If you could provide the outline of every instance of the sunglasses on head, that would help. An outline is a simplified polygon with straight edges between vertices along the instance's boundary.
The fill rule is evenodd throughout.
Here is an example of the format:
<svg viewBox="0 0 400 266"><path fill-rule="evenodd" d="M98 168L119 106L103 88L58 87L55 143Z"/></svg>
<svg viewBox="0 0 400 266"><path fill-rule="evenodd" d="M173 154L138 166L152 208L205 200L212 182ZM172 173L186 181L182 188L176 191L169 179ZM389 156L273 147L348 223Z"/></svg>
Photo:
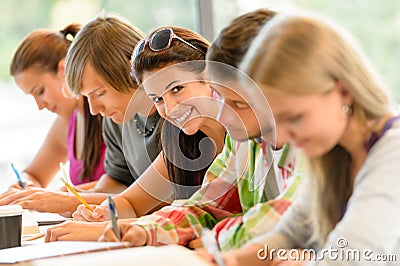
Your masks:
<svg viewBox="0 0 400 266"><path fill-rule="evenodd" d="M151 35L146 38L139 41L137 45L136 45L132 54L132 60L142 51L146 48L147 44L152 51L157 52L167 49L171 46L173 38L174 39L176 39L198 51L205 55L205 53L198 48L176 35L171 28L164 28L155 32Z"/></svg>

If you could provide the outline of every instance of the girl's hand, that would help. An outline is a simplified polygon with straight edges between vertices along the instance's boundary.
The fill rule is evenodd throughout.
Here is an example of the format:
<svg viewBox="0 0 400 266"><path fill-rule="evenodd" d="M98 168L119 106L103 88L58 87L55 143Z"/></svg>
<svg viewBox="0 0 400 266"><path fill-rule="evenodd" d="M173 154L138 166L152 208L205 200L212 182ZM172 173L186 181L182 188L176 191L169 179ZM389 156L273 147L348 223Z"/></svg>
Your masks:
<svg viewBox="0 0 400 266"><path fill-rule="evenodd" d="M9 195L0 199L0 205L13 204L18 204L22 206L22 208L42 212L47 212L58 213L66 217L71 217L72 213L77 207L80 203L79 200L72 195L68 193L56 191L48 191L42 188L38 188L33 188L25 189Z"/></svg>
<svg viewBox="0 0 400 266"><path fill-rule="evenodd" d="M88 209L82 204L78 206L78 207L72 216L74 220L75 221L79 221L98 222L110 220L109 210L108 206L98 205L89 205L94 208L93 212Z"/></svg>
<svg viewBox="0 0 400 266"><path fill-rule="evenodd" d="M94 223L68 221L61 224L48 228L46 234L45 238L45 242L60 241L96 241L102 234L105 228L108 223L104 222L92 222Z"/></svg>
<svg viewBox="0 0 400 266"><path fill-rule="evenodd" d="M122 242L126 241L131 243L134 246L142 246L146 245L147 241L147 232L141 226L128 222L119 219L118 224L118 228L120 232L121 240ZM102 236L97 240L107 242L115 242L119 241L113 231L110 223L109 222Z"/></svg>

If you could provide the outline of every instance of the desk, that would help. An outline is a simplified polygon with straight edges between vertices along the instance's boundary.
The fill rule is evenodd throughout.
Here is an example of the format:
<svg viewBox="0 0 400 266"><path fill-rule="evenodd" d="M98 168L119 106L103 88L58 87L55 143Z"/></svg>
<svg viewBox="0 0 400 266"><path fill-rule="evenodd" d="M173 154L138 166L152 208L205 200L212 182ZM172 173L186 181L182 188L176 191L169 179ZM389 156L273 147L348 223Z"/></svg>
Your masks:
<svg viewBox="0 0 400 266"><path fill-rule="evenodd" d="M44 243L44 237L30 241L22 241L22 247L5 250L0 250L0 265L11 265L9 264L1 264L1 262L10 261L23 260L23 262L16 263L16 265L50 265L48 266L58 265L74 266L81 265L93 265L97 266L106 265L144 265L148 266L153 265L179 265L202 266L207 264L198 257L195 252L181 246L174 245L159 247L145 247L127 248L118 243L92 242L60 242ZM28 217L34 217L36 221L64 219L55 214L37 213L29 213ZM40 232L45 233L50 226L39 226ZM77 254L60 256L60 254L77 253ZM43 258L47 256L54 256L50 258ZM110 248L113 250L105 250L105 248ZM86 250L98 250L89 252Z"/></svg>
<svg viewBox="0 0 400 266"><path fill-rule="evenodd" d="M120 266L129 265L135 265L158 266L162 265L181 266L207 266L208 264L203 261L192 251L184 247L176 245L168 245L170 246L154 247L144 247L128 248L113 250L88 253L84 254L70 255L62 257L57 257L45 259L40 259L27 262L21 262L14 265L39 266L69 266L88 265L105 266L116 265ZM1 265L11 265L9 264L0 264Z"/></svg>
<svg viewBox="0 0 400 266"><path fill-rule="evenodd" d="M180 266L180 265L201 266L208 265L198 257L195 252L181 246L175 245L169 245L171 246L155 247L146 247L126 248L104 251L97 251L89 253L62 256L44 259L38 259L17 263L14 265L41 266L53 266L64 265L68 266L87 265L105 266L114 265L144 265L148 266L157 265L169 265ZM21 254L30 250L29 246L41 244L46 245L50 243L44 244L44 237L31 241L23 241L23 247L18 250L17 254ZM10 254L8 250L7 254L3 254L3 262L6 256L9 256L15 261L15 256ZM49 226L39 226L40 232L45 232ZM57 251L68 249L57 246ZM39 217L53 217L43 214L39 214ZM39 253L45 252L46 248L42 247ZM51 250L56 250L53 248L47 248L48 252ZM86 243L90 246L89 242L79 242L83 244ZM78 242L74 247L79 246ZM29 248L24 251L24 247ZM100 243L96 241L95 245ZM9 265L0 263L0 265ZM31 254L38 254L37 252ZM0 262L1 260L1 253L0 255Z"/></svg>
<svg viewBox="0 0 400 266"><path fill-rule="evenodd" d="M71 220L71 218L67 218L63 217L58 214L52 213L31 212L26 209L23 214L23 220L22 224L23 224L22 246L34 244L44 243L44 236L38 239L26 241L27 237L35 235L39 233L46 233L47 229L54 224L57 224L67 220Z"/></svg>

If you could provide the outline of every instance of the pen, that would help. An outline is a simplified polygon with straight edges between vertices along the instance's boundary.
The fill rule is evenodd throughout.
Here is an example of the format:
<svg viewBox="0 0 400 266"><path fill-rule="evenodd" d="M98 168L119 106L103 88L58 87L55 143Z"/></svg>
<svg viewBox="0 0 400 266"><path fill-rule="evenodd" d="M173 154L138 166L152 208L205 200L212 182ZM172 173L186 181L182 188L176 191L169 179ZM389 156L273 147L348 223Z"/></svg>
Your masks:
<svg viewBox="0 0 400 266"><path fill-rule="evenodd" d="M201 242L203 242L203 246L207 249L208 253L209 253L214 256L215 262L216 262L218 266L225 266L225 263L220 251L219 248L217 241L215 239L214 235L211 231L211 230L207 228L203 228L203 230L201 234Z"/></svg>
<svg viewBox="0 0 400 266"><path fill-rule="evenodd" d="M23 188L25 188L25 186L18 171L13 164L12 162L11 165L11 166L18 180L19 185Z"/></svg>
<svg viewBox="0 0 400 266"><path fill-rule="evenodd" d="M91 211L93 211L93 209L78 193L68 182L67 179L66 171L65 170L64 165L61 161L60 163L60 169L62 173L63 177L60 178L61 180L69 190L69 191L73 193L80 202L85 205L85 207Z"/></svg>
<svg viewBox="0 0 400 266"><path fill-rule="evenodd" d="M218 266L225 266L225 264L220 251L219 247L213 234L210 229L206 228L203 228L201 238L203 245L211 255L213 255L216 262Z"/></svg>
<svg viewBox="0 0 400 266"><path fill-rule="evenodd" d="M110 195L108 197L108 204L110 212L111 221L112 227L112 229L115 235L120 242L121 239L120 233L119 231L117 222L118 216L117 210L115 204L115 203Z"/></svg>

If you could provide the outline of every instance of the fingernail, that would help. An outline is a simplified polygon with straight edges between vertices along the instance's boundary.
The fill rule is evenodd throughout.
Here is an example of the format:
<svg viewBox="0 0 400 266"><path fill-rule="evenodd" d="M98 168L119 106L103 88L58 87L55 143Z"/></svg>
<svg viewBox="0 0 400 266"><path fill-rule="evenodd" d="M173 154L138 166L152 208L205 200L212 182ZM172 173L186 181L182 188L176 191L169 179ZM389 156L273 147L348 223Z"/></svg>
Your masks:
<svg viewBox="0 0 400 266"><path fill-rule="evenodd" d="M93 212L92 215L93 218L98 218L99 216L100 215L96 212Z"/></svg>

